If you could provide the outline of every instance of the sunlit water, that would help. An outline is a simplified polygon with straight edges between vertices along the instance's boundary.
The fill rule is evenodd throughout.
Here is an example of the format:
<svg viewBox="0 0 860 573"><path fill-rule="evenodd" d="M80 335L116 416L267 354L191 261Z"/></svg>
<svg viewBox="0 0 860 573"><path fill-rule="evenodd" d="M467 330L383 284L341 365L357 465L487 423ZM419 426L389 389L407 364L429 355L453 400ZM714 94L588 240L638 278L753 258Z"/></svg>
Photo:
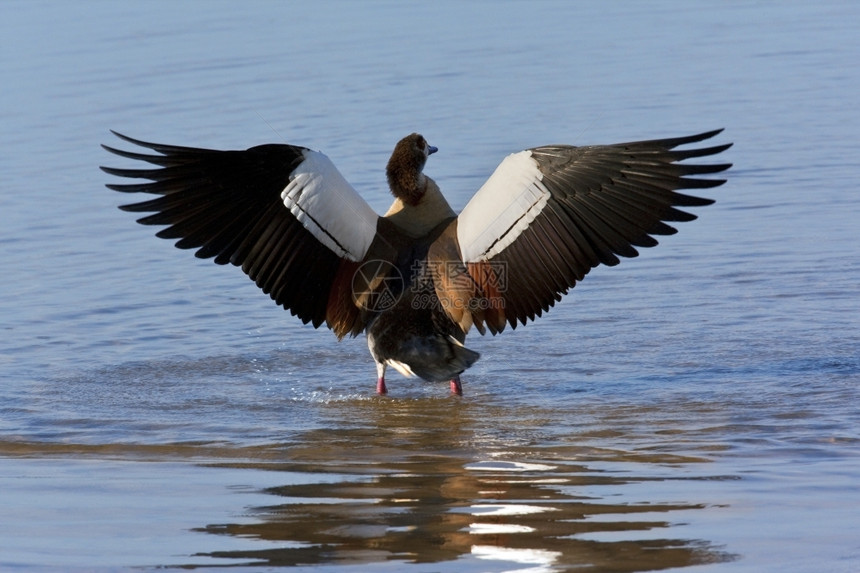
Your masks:
<svg viewBox="0 0 860 573"><path fill-rule="evenodd" d="M860 10L848 3L798 5L570 3L306 3L18 3L0 4L2 151L0 318L0 570L122 570L131 568L292 566L320 571L638 571L677 568L693 571L860 571L860 381L859 114ZM391 377L389 397L374 396L375 371L362 338L338 343L330 333L304 327L261 295L241 273L178 251L116 208L125 198L102 187L108 179L96 166L117 161L100 149L112 128L147 140L230 149L281 140L322 149L379 212L389 204L382 168L396 140L418 130L441 149L426 168L459 209L505 154L542 143L589 144L686 134L725 126L718 143L731 141L729 183L708 194L718 201L658 247L612 269L597 269L540 322L493 339L469 338L483 358L464 375L464 398L449 397L447 386Z"/></svg>

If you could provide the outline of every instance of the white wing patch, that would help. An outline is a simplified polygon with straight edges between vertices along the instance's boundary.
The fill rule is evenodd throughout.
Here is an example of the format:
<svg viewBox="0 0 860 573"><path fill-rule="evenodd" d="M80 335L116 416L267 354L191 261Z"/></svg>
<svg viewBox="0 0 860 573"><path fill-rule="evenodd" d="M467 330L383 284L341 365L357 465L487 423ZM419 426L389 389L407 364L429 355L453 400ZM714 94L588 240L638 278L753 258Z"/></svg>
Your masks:
<svg viewBox="0 0 860 573"><path fill-rule="evenodd" d="M550 197L550 193L542 182L542 175L529 150L507 156L464 208L458 218L458 238L464 262L478 262L490 259L502 251L514 241L542 211Z"/></svg>
<svg viewBox="0 0 860 573"><path fill-rule="evenodd" d="M313 236L339 256L356 262L363 259L375 235L378 216L343 177L328 157L319 152L303 150L305 159L290 175L290 182L281 194L284 204Z"/></svg>

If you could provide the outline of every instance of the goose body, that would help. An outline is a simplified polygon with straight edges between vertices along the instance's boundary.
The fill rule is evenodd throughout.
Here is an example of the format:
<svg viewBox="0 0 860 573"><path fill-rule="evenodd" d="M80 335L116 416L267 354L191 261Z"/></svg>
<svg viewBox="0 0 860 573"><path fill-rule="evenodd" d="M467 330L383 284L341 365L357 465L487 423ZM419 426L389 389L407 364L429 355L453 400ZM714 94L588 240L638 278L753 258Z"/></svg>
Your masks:
<svg viewBox="0 0 860 573"><path fill-rule="evenodd" d="M463 345L470 329L496 334L539 317L598 264L613 265L658 242L652 236L676 233L667 222L689 221L697 217L676 207L706 206L714 201L676 191L720 186L726 180L697 176L723 172L730 164L688 164L684 160L719 154L732 144L677 150L717 135L721 130L686 137L583 147L560 145L537 147L507 156L458 216L448 204L435 181L423 172L428 157L437 150L416 132L398 141L385 170L394 201L384 216L377 215L322 153L298 146L272 143L240 151L223 151L147 143L113 132L124 141L151 150L143 153L102 146L113 154L156 166L137 169L102 167L107 174L146 181L107 185L114 191L155 194L153 199L122 206L125 211L152 213L138 220L141 224L165 226L156 236L177 240L176 247L196 249L196 256L239 266L266 294L305 323L330 328L338 338L366 333L369 349L377 367L377 393L387 393L385 377L387 367L430 381L450 381L451 392L462 394L460 377L480 356Z"/></svg>

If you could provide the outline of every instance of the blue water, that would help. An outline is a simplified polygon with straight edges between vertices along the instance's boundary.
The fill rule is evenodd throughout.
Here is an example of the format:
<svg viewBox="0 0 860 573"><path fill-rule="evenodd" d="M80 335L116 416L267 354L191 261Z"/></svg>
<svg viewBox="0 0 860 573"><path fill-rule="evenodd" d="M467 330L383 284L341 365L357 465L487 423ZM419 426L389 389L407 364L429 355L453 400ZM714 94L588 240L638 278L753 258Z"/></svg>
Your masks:
<svg viewBox="0 0 860 573"><path fill-rule="evenodd" d="M5 2L0 5L0 253L0 569L80 571L167 567L289 567L319 571L637 571L667 569L729 572L860 571L860 351L860 201L856 181L860 142L860 8L848 3L664 3L491 2L125 3ZM115 207L126 199L106 189L99 165L117 163L98 144L113 142L109 128L151 141L225 149L282 141L323 150L378 212L390 203L382 169L396 140L416 130L441 149L426 168L458 210L507 153L549 143L594 144L683 135L725 126L718 143L731 141L729 183L705 194L718 200L658 247L614 268L598 268L539 322L495 338L469 338L483 358L464 376L464 398L449 397L447 387L391 377L389 398L374 396L375 371L363 339L338 341L281 311L235 268L221 268L174 248Z"/></svg>

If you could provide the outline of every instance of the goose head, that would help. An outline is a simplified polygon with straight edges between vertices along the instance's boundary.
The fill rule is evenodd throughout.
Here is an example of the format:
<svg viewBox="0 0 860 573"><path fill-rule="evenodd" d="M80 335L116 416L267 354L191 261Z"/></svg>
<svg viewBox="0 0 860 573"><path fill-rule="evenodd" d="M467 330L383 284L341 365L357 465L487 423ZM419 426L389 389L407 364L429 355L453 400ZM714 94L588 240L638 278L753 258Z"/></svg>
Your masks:
<svg viewBox="0 0 860 573"><path fill-rule="evenodd" d="M415 206L419 203L426 189L426 179L422 172L429 155L437 151L436 147L430 146L422 135L413 133L398 142L387 165L386 172L388 181L392 194L406 204Z"/></svg>

